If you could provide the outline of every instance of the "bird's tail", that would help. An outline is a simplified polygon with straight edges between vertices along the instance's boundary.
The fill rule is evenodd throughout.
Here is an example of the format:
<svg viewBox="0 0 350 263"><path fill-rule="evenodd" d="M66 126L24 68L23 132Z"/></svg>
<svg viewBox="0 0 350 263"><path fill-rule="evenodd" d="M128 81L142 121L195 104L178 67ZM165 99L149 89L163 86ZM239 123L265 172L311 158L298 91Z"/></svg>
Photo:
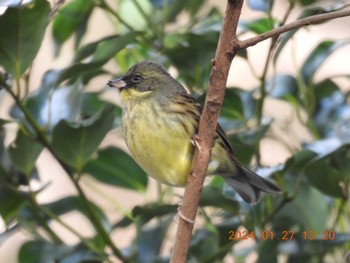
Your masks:
<svg viewBox="0 0 350 263"><path fill-rule="evenodd" d="M260 199L260 193L263 192L274 194L281 192L280 188L273 183L261 177L252 171L244 167L236 165L238 172L234 175L226 176L222 176L225 181L242 197L245 202L252 204L256 204Z"/></svg>

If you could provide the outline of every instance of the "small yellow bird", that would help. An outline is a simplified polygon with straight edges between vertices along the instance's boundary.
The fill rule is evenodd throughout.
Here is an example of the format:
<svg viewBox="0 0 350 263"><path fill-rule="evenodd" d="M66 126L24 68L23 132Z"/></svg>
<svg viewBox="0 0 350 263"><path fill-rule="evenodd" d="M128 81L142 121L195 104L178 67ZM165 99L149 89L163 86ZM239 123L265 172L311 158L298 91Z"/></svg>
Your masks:
<svg viewBox="0 0 350 263"><path fill-rule="evenodd" d="M120 91L123 113L122 120L125 140L131 154L137 163L151 176L162 183L174 186L185 186L187 178L190 172L194 151L194 146L191 141L192 137L197 133L201 110L201 106L185 89L179 82L170 76L162 66L154 62L144 61L133 66L129 69L125 76L108 82L108 86L116 88ZM260 192L277 193L281 190L273 183L261 177L241 164L234 155L233 150L222 128L218 123L211 158L208 169L208 174L221 176L246 202L253 204L258 202L260 198Z"/></svg>

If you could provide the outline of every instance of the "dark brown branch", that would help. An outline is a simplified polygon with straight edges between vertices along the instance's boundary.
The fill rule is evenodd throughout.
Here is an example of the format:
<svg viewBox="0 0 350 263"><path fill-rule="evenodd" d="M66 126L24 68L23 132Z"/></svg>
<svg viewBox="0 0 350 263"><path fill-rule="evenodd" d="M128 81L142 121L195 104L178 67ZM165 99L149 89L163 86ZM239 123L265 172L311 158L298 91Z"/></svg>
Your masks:
<svg viewBox="0 0 350 263"><path fill-rule="evenodd" d="M304 26L321 23L332 19L348 16L350 16L350 9L343 9L345 10L336 11L324 14L321 14L312 16L298 20L277 28L257 36L244 40L235 42L236 44L235 46L241 49L246 48L250 46L256 45L256 44L269 38L277 36L281 34Z"/></svg>
<svg viewBox="0 0 350 263"><path fill-rule="evenodd" d="M229 69L233 58L235 54L232 51L232 42L236 35L236 31L241 11L243 0L228 0L223 25L219 40L215 57L212 61L213 66L210 77L209 87L203 112L201 118L196 142L198 146L195 153L192 165L192 172L188 178L182 204L179 210L179 220L175 243L171 260L172 263L181 263L186 262L187 254L192 234L193 226L191 222L195 220L200 196L210 157L210 153L213 143L213 139L224 95Z"/></svg>

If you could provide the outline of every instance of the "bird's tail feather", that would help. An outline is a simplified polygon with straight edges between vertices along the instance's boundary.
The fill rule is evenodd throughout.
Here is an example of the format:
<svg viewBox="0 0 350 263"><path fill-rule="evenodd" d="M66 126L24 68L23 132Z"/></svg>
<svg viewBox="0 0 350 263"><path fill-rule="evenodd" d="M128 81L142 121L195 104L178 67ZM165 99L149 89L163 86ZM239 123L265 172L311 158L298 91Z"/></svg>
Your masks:
<svg viewBox="0 0 350 263"><path fill-rule="evenodd" d="M224 179L247 203L253 204L257 203L260 199L260 193L263 192L273 194L281 192L280 188L273 183L261 177L252 171L244 167L237 167L239 170L237 174L228 176L223 176Z"/></svg>

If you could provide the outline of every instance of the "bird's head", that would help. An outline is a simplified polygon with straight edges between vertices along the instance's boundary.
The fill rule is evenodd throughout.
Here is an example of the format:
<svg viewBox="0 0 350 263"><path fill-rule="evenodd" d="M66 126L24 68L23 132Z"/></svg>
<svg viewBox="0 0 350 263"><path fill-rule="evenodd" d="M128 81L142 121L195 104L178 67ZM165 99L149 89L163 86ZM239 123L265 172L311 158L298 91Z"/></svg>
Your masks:
<svg viewBox="0 0 350 263"><path fill-rule="evenodd" d="M131 67L125 75L117 79L109 81L108 84L111 87L117 88L121 92L122 100L126 100L138 98L143 98L147 97L151 94L160 97L170 96L173 94L185 92L185 89L176 80L172 78L166 70L160 65L156 63L147 61L143 61Z"/></svg>

